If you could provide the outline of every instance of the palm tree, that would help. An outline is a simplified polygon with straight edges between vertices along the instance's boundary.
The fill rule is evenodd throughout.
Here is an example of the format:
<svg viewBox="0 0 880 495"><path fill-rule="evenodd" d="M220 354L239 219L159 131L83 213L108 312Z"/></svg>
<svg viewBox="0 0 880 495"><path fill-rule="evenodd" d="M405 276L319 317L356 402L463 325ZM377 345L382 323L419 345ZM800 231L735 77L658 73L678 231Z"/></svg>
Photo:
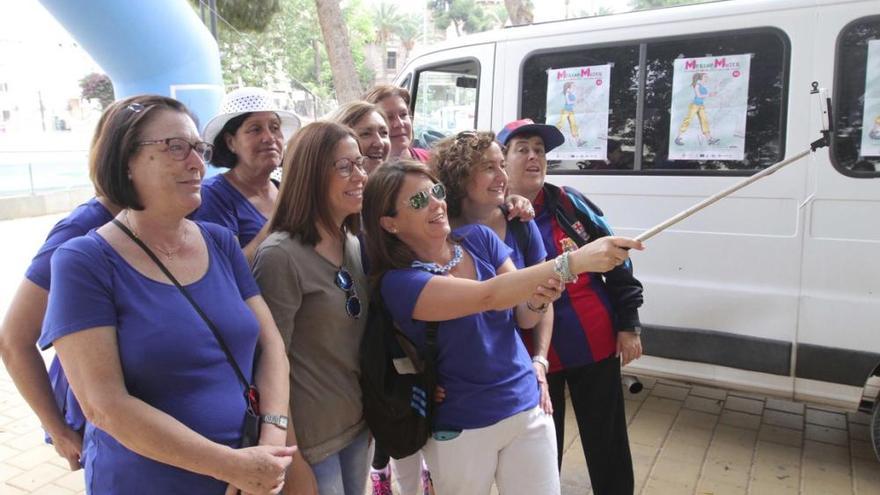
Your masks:
<svg viewBox="0 0 880 495"><path fill-rule="evenodd" d="M383 65L387 56L387 43L395 33L402 19L397 10L397 6L383 1L378 4L373 12L373 20L376 31L375 41L381 46Z"/></svg>
<svg viewBox="0 0 880 495"><path fill-rule="evenodd" d="M409 55L415 44L418 37L421 33L420 20L416 15L401 16L399 23L394 30L394 34L398 37L404 49L404 55L401 62L405 63L408 59Z"/></svg>
<svg viewBox="0 0 880 495"><path fill-rule="evenodd" d="M509 19L514 26L532 23L534 18L534 6L530 0L505 0L504 4L507 10Z"/></svg>

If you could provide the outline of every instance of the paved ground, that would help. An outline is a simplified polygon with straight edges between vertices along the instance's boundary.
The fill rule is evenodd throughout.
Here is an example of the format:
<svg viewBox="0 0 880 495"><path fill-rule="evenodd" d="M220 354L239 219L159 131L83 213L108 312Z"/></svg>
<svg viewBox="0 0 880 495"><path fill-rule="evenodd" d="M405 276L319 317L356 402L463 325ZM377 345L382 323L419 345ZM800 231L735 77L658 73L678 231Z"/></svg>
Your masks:
<svg viewBox="0 0 880 495"><path fill-rule="evenodd" d="M880 467L867 440L868 415L847 413L824 407L675 382L657 381L643 376L645 391L635 395L627 394L627 414L636 475L637 493L646 494L833 494L880 494ZM50 446L44 445L38 421L19 395L4 368L0 365L0 495L35 494L58 495L84 493L81 472L71 473ZM0 313L4 311L29 258L59 215L47 217L0 222L0 239L4 239L4 255L0 263ZM573 415L569 410L565 441L566 451L562 473L563 493L567 495L590 493L590 485Z"/></svg>

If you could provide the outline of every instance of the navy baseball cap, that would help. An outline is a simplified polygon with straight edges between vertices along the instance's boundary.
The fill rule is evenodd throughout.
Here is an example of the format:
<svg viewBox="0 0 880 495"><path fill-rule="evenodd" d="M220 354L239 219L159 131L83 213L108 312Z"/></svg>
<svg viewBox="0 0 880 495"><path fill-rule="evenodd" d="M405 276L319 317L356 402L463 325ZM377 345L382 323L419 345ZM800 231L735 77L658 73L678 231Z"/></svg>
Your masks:
<svg viewBox="0 0 880 495"><path fill-rule="evenodd" d="M549 151L564 143L565 139L561 131L555 126L543 124L536 124L530 119L522 119L508 123L498 133L496 137L498 141L507 146L509 140L516 135L525 133L537 135L541 137L544 143L545 151Z"/></svg>

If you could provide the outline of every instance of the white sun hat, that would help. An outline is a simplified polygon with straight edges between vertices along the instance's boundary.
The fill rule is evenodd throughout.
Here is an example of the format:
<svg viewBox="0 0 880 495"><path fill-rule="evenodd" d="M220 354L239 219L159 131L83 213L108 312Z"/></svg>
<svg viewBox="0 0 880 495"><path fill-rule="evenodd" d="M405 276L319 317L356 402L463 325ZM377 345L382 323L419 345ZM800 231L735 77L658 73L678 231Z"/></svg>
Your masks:
<svg viewBox="0 0 880 495"><path fill-rule="evenodd" d="M275 112L281 120L282 131L284 140L288 139L301 127L301 120L294 112L280 109L273 99L271 93L261 88L251 87L243 87L226 94L223 99L217 115L210 120L206 125L203 132L203 139L207 142L213 144L214 140L229 120L246 113L259 112Z"/></svg>

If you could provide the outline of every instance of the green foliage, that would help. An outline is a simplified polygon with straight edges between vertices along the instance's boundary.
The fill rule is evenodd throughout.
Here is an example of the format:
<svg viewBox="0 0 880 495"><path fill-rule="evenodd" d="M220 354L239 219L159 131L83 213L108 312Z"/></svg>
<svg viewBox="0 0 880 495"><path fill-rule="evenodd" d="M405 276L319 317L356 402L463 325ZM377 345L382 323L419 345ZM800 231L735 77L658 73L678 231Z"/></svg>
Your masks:
<svg viewBox="0 0 880 495"><path fill-rule="evenodd" d="M114 91L112 83L109 77L105 74L91 73L84 77L78 82L81 89L81 97L85 99L98 99L101 104L101 109L105 108L115 100Z"/></svg>
<svg viewBox="0 0 880 495"><path fill-rule="evenodd" d="M376 33L375 37L375 41L380 44L385 44L390 38L401 21L402 17L397 10L397 6L382 0L375 8L373 12L373 21Z"/></svg>
<svg viewBox="0 0 880 495"><path fill-rule="evenodd" d="M332 76L318 19L314 0L279 0L280 11L272 17L262 32L241 33L220 22L218 26L218 43L220 50L224 81L226 85L249 85L261 87L284 87L289 79L323 99L328 100L334 97ZM350 30L351 46L355 63L354 69L365 86L371 84L374 78L372 71L365 64L364 47L375 35L372 19L360 0L351 0L343 10L346 24ZM316 68L316 48L318 63Z"/></svg>
<svg viewBox="0 0 880 495"><path fill-rule="evenodd" d="M421 34L421 21L420 16L413 14L410 14L401 16L397 25L394 29L394 34L399 38L401 43L407 52L412 50L418 38Z"/></svg>
<svg viewBox="0 0 880 495"><path fill-rule="evenodd" d="M274 15L281 11L280 0L215 0L218 14L238 30L245 31L264 32L271 22ZM190 3L197 7L202 3L207 11L210 4L208 0L190 0Z"/></svg>
<svg viewBox="0 0 880 495"><path fill-rule="evenodd" d="M450 25L454 26L457 34L474 33L492 29L494 25L492 19L481 4L476 4L475 0L428 0L427 5L433 14L436 27L442 30L447 29Z"/></svg>
<svg viewBox="0 0 880 495"><path fill-rule="evenodd" d="M688 4L703 3L711 0L630 0L629 3L630 7L634 10L641 10Z"/></svg>

